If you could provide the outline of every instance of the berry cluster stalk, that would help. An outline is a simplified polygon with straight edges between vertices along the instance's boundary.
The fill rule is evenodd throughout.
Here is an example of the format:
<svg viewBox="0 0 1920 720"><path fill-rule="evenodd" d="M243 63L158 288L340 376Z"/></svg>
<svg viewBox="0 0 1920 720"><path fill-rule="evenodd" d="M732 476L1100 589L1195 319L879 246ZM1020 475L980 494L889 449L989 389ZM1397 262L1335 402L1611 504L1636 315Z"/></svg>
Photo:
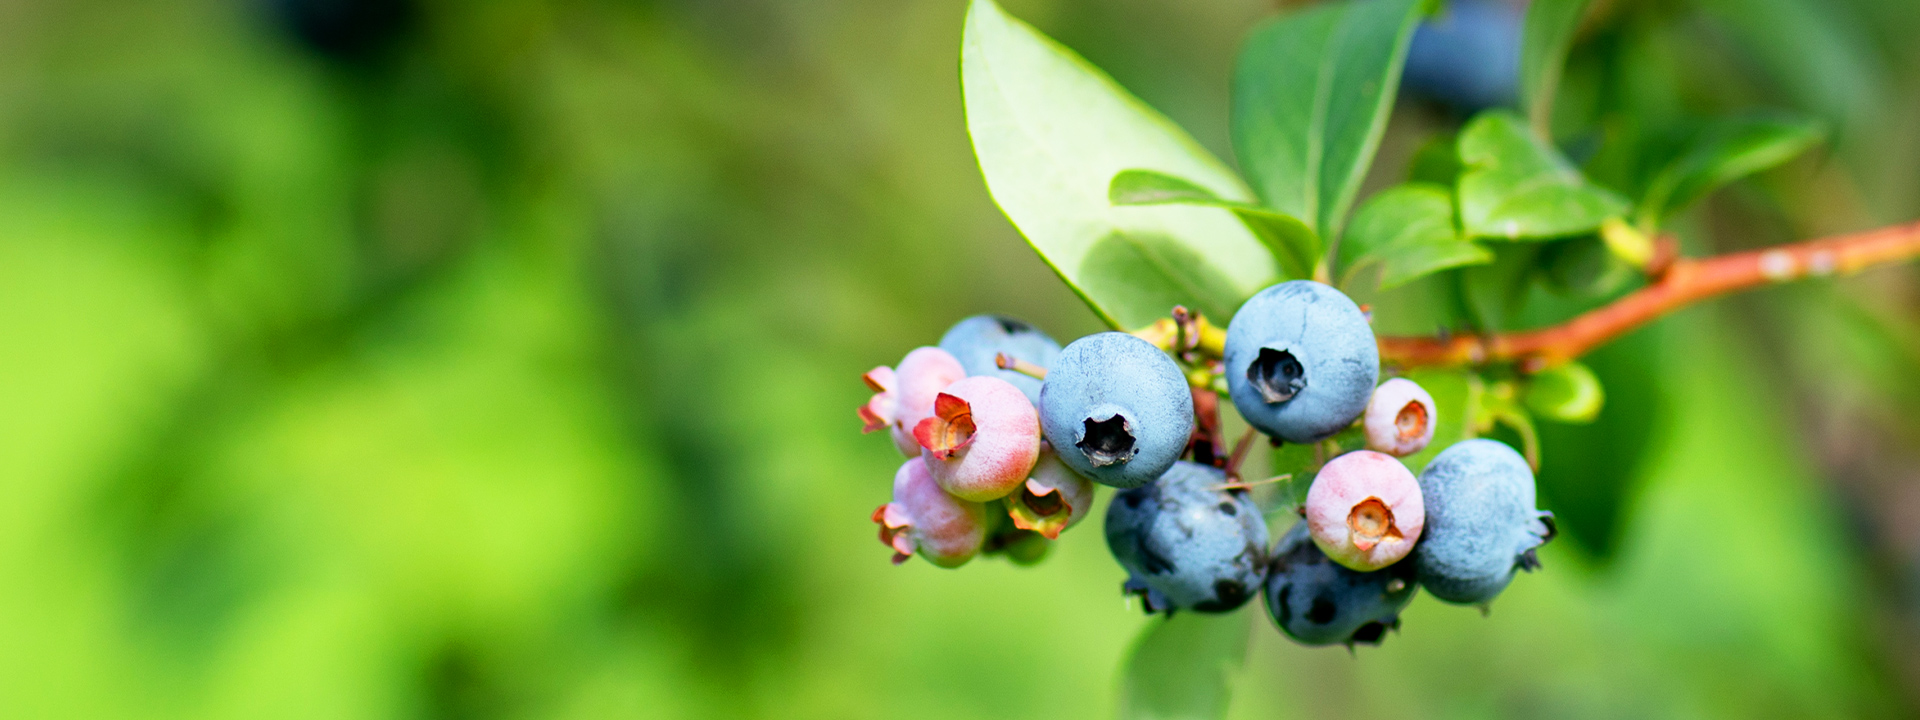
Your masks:
<svg viewBox="0 0 1920 720"><path fill-rule="evenodd" d="M1675 310L1698 301L1763 285L1811 277L1851 274L1867 268L1920 256L1920 222L1698 260L1679 258L1655 277L1651 284L1612 303L1552 327L1512 333L1446 337L1379 337L1380 361L1403 368L1517 362L1523 371L1532 372L1570 361L1615 338Z"/></svg>

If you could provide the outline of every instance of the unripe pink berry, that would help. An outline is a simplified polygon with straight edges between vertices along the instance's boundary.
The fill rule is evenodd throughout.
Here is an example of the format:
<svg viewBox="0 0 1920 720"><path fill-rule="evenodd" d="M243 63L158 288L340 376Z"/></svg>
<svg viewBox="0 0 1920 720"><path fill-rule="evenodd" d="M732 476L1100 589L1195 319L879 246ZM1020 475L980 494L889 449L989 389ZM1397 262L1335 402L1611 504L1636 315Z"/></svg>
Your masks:
<svg viewBox="0 0 1920 720"><path fill-rule="evenodd" d="M1364 414L1363 425L1369 449L1400 457L1418 453L1430 443L1434 434L1437 416L1432 397L1415 382L1402 378L1394 378L1383 383L1375 390Z"/></svg>
<svg viewBox="0 0 1920 720"><path fill-rule="evenodd" d="M1070 470L1052 451L1043 451L1030 476L1019 490L1008 495L1004 501L1014 525L1019 528L1039 532L1048 539L1056 539L1060 532L1082 520L1088 513L1094 497L1093 482Z"/></svg>
<svg viewBox="0 0 1920 720"><path fill-rule="evenodd" d="M1041 437L1037 411L1019 388L995 376L967 377L950 385L936 396L932 415L916 424L913 434L924 451L922 457L940 488L957 497L974 502L997 500L1017 490L1028 477L1038 459Z"/></svg>
<svg viewBox="0 0 1920 720"><path fill-rule="evenodd" d="M879 535L881 542L894 549L893 563L899 565L916 553L937 566L951 568L965 564L979 552L985 540L989 516L985 505L955 498L941 490L922 461L911 458L898 469L893 483L893 501L876 509L871 519L880 525Z"/></svg>
<svg viewBox="0 0 1920 720"><path fill-rule="evenodd" d="M887 427L898 451L909 457L917 457L922 450L912 433L920 420L932 415L934 399L942 389L966 376L966 372L957 359L945 351L932 347L921 347L909 352L896 368L877 367L865 374L862 379L876 394L857 411L863 422L863 432L871 432Z"/></svg>
<svg viewBox="0 0 1920 720"><path fill-rule="evenodd" d="M1381 569L1405 557L1417 543L1424 525L1424 503L1417 478L1400 462L1387 454L1362 449L1334 458L1318 472L1306 497L1305 514L1313 540L1327 556L1343 566L1363 572Z"/></svg>

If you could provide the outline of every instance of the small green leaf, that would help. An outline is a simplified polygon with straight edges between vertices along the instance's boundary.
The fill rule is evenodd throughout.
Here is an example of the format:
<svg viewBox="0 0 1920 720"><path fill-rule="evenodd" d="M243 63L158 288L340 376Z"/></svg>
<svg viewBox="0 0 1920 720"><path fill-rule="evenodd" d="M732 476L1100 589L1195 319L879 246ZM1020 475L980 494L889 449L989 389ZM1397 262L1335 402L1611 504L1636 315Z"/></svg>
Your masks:
<svg viewBox="0 0 1920 720"><path fill-rule="evenodd" d="M1533 0L1528 7L1523 27L1521 48L1520 91L1521 105L1536 132L1544 136L1549 134L1554 97L1569 48L1590 0Z"/></svg>
<svg viewBox="0 0 1920 720"><path fill-rule="evenodd" d="M1525 405L1537 415L1561 422L1583 424L1596 419L1604 404L1604 389L1593 370L1578 362L1569 362L1562 365L1531 375L1524 397Z"/></svg>
<svg viewBox="0 0 1920 720"><path fill-rule="evenodd" d="M1252 198L1236 175L1169 120L1131 95L1097 68L1000 9L992 0L974 0L968 12L961 56L962 84L968 127L991 196L1042 257L1110 326L1136 328L1164 315L1177 303L1214 317L1230 317L1240 302L1278 279L1276 264L1260 240L1232 215L1215 208L1184 205L1113 207L1108 185L1116 173L1137 167L1179 177L1228 201Z"/></svg>
<svg viewBox="0 0 1920 720"><path fill-rule="evenodd" d="M1216 720L1226 715L1231 697L1230 681L1244 663L1250 634L1249 613L1244 610L1223 614L1183 612L1149 622L1134 645L1123 672L1119 717L1125 720Z"/></svg>
<svg viewBox="0 0 1920 720"><path fill-rule="evenodd" d="M1457 137L1450 133L1442 133L1434 136L1421 145L1410 162L1408 182L1422 182L1436 184L1451 188L1456 184L1463 169L1457 151Z"/></svg>
<svg viewBox="0 0 1920 720"><path fill-rule="evenodd" d="M1233 212L1242 222L1268 249L1287 278L1310 279L1321 254L1320 238L1299 219L1248 203L1221 199L1210 191L1186 180L1154 171L1131 169L1115 175L1109 187L1109 198L1113 205L1140 205L1185 204L1225 208Z"/></svg>
<svg viewBox="0 0 1920 720"><path fill-rule="evenodd" d="M1558 151L1529 130L1512 112L1495 110L1483 113L1467 126L1459 138L1459 156L1467 169L1459 181L1458 196L1461 224L1468 237L1515 240L1549 239L1594 232L1606 218L1621 216L1629 209L1627 201L1610 191L1588 182Z"/></svg>
<svg viewBox="0 0 1920 720"><path fill-rule="evenodd" d="M1376 195L1360 207L1338 248L1343 287L1360 271L1375 264L1382 268L1378 288L1389 289L1444 269L1491 262L1494 254L1461 236L1454 225L1452 197L1445 187L1418 183L1398 186Z"/></svg>
<svg viewBox="0 0 1920 720"><path fill-rule="evenodd" d="M1336 238L1380 141L1396 94L1410 37L1426 4L1423 0L1346 0L1285 15L1256 30L1242 48L1234 78L1231 129L1235 152L1265 205L1302 220L1322 238Z"/></svg>
<svg viewBox="0 0 1920 720"><path fill-rule="evenodd" d="M1639 216L1642 227L1652 227L1718 188L1741 178L1784 163L1821 142L1825 136L1824 126L1814 120L1751 117L1721 121L1701 131L1682 154L1662 169L1650 184L1640 207Z"/></svg>

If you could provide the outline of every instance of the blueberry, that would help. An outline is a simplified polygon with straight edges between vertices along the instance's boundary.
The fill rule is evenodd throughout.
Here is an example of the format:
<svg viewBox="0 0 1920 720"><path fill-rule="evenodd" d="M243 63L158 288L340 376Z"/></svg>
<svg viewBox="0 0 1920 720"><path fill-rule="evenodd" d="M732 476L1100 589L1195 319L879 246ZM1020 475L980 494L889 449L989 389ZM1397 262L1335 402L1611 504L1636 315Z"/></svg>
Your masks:
<svg viewBox="0 0 1920 720"><path fill-rule="evenodd" d="M940 391L967 376L964 367L950 354L936 347L920 347L909 352L896 367L879 366L863 375L863 380L874 393L867 403L857 409L865 433L887 428L898 450L908 457L918 457L923 450L912 433L918 423L933 414L934 400Z"/></svg>
<svg viewBox="0 0 1920 720"><path fill-rule="evenodd" d="M943 490L962 499L977 502L998 500L1023 487L1040 455L1041 439L1036 409L1016 387L995 377L975 376L956 381L936 395L933 414L916 424L913 435L924 450L923 458L935 481Z"/></svg>
<svg viewBox="0 0 1920 720"><path fill-rule="evenodd" d="M1181 461L1153 483L1118 493L1108 507L1105 532L1110 551L1129 574L1124 590L1141 594L1148 613L1190 608L1202 612L1226 612L1241 606L1257 591L1265 569L1265 547L1268 537L1263 515L1244 490L1221 488L1227 482L1222 469Z"/></svg>
<svg viewBox="0 0 1920 720"><path fill-rule="evenodd" d="M1437 422L1436 411L1432 397L1415 382L1402 378L1394 378L1383 383L1375 390L1363 415L1363 426L1368 448L1400 458L1420 452L1431 442Z"/></svg>
<svg viewBox="0 0 1920 720"><path fill-rule="evenodd" d="M1315 442L1332 435L1351 424L1365 410L1378 376L1378 349L1367 319L1350 299L1330 286L1310 281L1289 281L1269 287L1246 302L1229 323L1223 360L1231 398L1243 417L1261 431L1295 443Z"/></svg>
<svg viewBox="0 0 1920 720"><path fill-rule="evenodd" d="M1266 605L1272 620L1289 637L1305 645L1358 644L1378 645L1386 630L1399 628L1398 614L1416 595L1415 573L1408 562L1371 572L1358 572L1331 561L1311 539L1306 522L1300 522L1283 536L1272 552L1272 560L1264 586Z"/></svg>
<svg viewBox="0 0 1920 720"><path fill-rule="evenodd" d="M1420 485L1404 464L1387 454L1366 450L1344 454L1327 463L1315 476L1304 505L1305 522L1317 546L1337 563L1357 571L1372 571L1395 564L1410 552L1423 533L1424 507Z"/></svg>
<svg viewBox="0 0 1920 720"><path fill-rule="evenodd" d="M982 375L998 377L1015 385L1034 403L1038 405L1041 380L1022 373L1000 369L996 363L996 357L1000 352L1043 368L1051 368L1062 349L1055 340L1036 328L1019 320L997 315L976 315L962 320L947 331L937 345L957 358L969 375Z"/></svg>
<svg viewBox="0 0 1920 720"><path fill-rule="evenodd" d="M1411 556L1421 584L1438 599L1457 604L1487 604L1508 585L1516 569L1532 570L1539 566L1534 550L1553 536L1552 514L1535 509L1535 489L1532 471L1521 455L1503 443L1476 438L1458 443L1437 454L1418 478L1426 510L1424 535Z"/></svg>
<svg viewBox="0 0 1920 720"><path fill-rule="evenodd" d="M1094 483L1065 466L1053 451L1044 450L1024 485L1004 499L1012 524L1019 529L1035 531L1050 540L1056 539L1059 533L1083 520L1090 510L1094 497Z"/></svg>
<svg viewBox="0 0 1920 720"><path fill-rule="evenodd" d="M1082 337L1066 347L1050 370L1041 390L1040 415L1045 436L1067 466L1095 481L1121 489L1143 486L1166 472L1186 449L1193 425L1193 398L1185 377L1171 357L1148 342L1125 333L1107 332Z"/></svg>
<svg viewBox="0 0 1920 720"><path fill-rule="evenodd" d="M1513 103L1517 96L1520 50L1523 18L1520 6L1509 0L1452 0L1446 9L1417 27L1408 50L1402 84L1412 93L1432 99L1464 113Z"/></svg>
<svg viewBox="0 0 1920 720"><path fill-rule="evenodd" d="M881 506L873 513L872 519L880 525L879 540L894 550L893 563L898 565L917 553L936 566L951 568L963 565L980 552L993 519L983 505L956 498L942 491L934 481L925 464L917 459L909 459L899 468L894 481L892 502Z"/></svg>

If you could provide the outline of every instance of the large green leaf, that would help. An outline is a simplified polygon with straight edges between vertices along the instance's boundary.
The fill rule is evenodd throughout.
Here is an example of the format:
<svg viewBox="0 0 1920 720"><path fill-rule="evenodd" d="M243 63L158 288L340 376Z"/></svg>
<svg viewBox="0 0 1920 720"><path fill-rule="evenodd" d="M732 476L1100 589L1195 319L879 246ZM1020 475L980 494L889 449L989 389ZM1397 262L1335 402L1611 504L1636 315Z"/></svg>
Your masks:
<svg viewBox="0 0 1920 720"><path fill-rule="evenodd" d="M1109 189L1110 201L1115 205L1144 205L1185 204L1225 208L1231 211L1270 251L1286 276L1296 279L1309 279L1319 258L1321 245L1318 236L1299 219L1249 203L1222 199L1207 189L1180 178L1152 171L1135 169L1123 171L1114 176Z"/></svg>
<svg viewBox="0 0 1920 720"><path fill-rule="evenodd" d="M1446 187L1422 183L1410 183L1387 190L1371 198L1360 207L1338 249L1342 286L1353 279L1358 272L1375 265L1380 267L1379 289L1390 289L1443 269L1492 262L1493 253L1462 237L1454 224L1452 197Z"/></svg>
<svg viewBox="0 0 1920 720"><path fill-rule="evenodd" d="M1378 146L1396 93L1410 36L1426 3L1421 0L1347 0L1284 16L1255 31L1242 49L1234 79L1231 122L1234 151L1265 204L1305 222L1323 238L1336 238Z"/></svg>
<svg viewBox="0 0 1920 720"><path fill-rule="evenodd" d="M1125 720L1215 720L1226 715L1231 695L1230 678L1244 664L1249 638L1249 613L1243 610L1221 615L1186 612L1150 622L1137 640L1123 670L1119 717Z"/></svg>
<svg viewBox="0 0 1920 720"><path fill-rule="evenodd" d="M1120 171L1139 167L1183 178L1223 199L1246 200L1252 195L1232 172L1169 120L1141 102L1088 62L1002 11L992 0L974 0L968 13L962 51L962 83L969 131L991 196L1035 249L1108 323L1121 328L1145 325L1180 303L1214 317L1230 317L1242 300L1278 279L1275 263L1262 243L1231 214L1216 208L1173 205L1115 208L1109 201L1109 181Z"/></svg>
<svg viewBox="0 0 1920 720"><path fill-rule="evenodd" d="M1657 225L1662 219L1685 208L1721 186L1785 162L1809 149L1823 140L1825 133L1823 125L1810 119L1794 119L1751 117L1723 120L1700 132L1682 154L1662 169L1649 185L1638 209L1642 226Z"/></svg>
<svg viewBox="0 0 1920 720"><path fill-rule="evenodd" d="M1590 0L1533 0L1527 10L1522 37L1519 93L1522 107L1536 131L1546 136L1550 130L1549 124L1555 94L1572 40Z"/></svg>
<svg viewBox="0 0 1920 720"><path fill-rule="evenodd" d="M1457 187L1461 226L1468 237L1515 240L1538 240L1594 232L1604 220L1627 213L1629 203L1617 194L1588 182L1557 150L1534 133L1514 113L1496 110L1483 113L1468 125L1459 138L1459 155L1466 168Z"/></svg>

